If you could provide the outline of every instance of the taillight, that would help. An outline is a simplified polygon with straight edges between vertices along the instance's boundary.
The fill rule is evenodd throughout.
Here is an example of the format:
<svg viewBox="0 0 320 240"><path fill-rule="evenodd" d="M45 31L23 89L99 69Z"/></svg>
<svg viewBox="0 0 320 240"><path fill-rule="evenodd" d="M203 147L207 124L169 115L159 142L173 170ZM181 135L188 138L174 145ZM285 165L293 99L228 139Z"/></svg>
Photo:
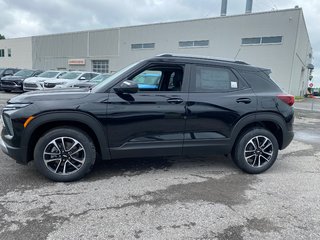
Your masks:
<svg viewBox="0 0 320 240"><path fill-rule="evenodd" d="M291 106L293 105L295 101L294 96L287 94L281 94L276 96L278 97L278 98L290 106Z"/></svg>

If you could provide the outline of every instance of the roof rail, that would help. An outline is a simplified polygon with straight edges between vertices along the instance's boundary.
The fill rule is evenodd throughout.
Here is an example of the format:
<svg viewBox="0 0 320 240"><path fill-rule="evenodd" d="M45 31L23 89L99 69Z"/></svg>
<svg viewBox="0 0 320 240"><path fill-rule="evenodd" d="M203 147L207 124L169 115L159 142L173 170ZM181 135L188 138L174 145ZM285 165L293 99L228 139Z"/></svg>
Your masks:
<svg viewBox="0 0 320 240"><path fill-rule="evenodd" d="M238 64L249 65L249 64L243 61L236 60L232 59L222 58L215 58L208 56L193 55L183 54L178 54L165 53L161 54L155 56L157 57L176 57L189 58L200 59L207 60L211 60L225 62L229 62Z"/></svg>

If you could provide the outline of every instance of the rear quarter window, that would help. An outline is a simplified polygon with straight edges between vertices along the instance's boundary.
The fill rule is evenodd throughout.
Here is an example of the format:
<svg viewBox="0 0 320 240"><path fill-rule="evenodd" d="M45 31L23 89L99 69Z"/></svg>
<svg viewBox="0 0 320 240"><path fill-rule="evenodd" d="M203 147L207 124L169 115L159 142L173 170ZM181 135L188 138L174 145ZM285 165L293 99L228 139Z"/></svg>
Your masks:
<svg viewBox="0 0 320 240"><path fill-rule="evenodd" d="M244 78L254 91L262 91L266 92L270 91L280 91L281 93L281 90L275 82L269 77L268 73L266 73L261 70L251 71L243 70L239 70L240 75Z"/></svg>

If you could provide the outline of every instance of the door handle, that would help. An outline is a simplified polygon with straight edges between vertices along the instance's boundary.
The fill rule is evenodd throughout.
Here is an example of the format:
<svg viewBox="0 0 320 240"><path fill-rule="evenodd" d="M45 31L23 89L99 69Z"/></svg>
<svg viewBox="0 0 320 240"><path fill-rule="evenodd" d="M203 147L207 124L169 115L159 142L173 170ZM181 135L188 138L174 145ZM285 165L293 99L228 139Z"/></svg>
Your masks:
<svg viewBox="0 0 320 240"><path fill-rule="evenodd" d="M238 103L243 103L247 104L251 103L251 99L249 98L239 98L235 101Z"/></svg>
<svg viewBox="0 0 320 240"><path fill-rule="evenodd" d="M179 98L169 98L167 101L168 103L173 104L179 104L183 102L183 99Z"/></svg>

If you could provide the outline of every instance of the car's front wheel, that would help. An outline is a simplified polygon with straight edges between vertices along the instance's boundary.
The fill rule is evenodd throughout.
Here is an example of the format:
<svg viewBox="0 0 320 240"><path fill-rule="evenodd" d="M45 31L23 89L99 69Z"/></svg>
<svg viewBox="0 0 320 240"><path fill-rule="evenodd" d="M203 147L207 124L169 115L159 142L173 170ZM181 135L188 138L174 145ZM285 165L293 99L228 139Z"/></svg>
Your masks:
<svg viewBox="0 0 320 240"><path fill-rule="evenodd" d="M64 182L77 180L85 176L91 169L95 161L96 155L95 147L91 138L84 132L75 128L62 127L53 129L44 134L38 141L34 150L34 155L35 165L39 172L51 180Z"/></svg>
<svg viewBox="0 0 320 240"><path fill-rule="evenodd" d="M261 128L254 128L250 129L242 134L237 141L232 155L234 161L237 166L245 172L253 174L261 173L265 171L271 167L274 163L277 157L279 148L277 140L273 134L269 131L265 129Z"/></svg>

